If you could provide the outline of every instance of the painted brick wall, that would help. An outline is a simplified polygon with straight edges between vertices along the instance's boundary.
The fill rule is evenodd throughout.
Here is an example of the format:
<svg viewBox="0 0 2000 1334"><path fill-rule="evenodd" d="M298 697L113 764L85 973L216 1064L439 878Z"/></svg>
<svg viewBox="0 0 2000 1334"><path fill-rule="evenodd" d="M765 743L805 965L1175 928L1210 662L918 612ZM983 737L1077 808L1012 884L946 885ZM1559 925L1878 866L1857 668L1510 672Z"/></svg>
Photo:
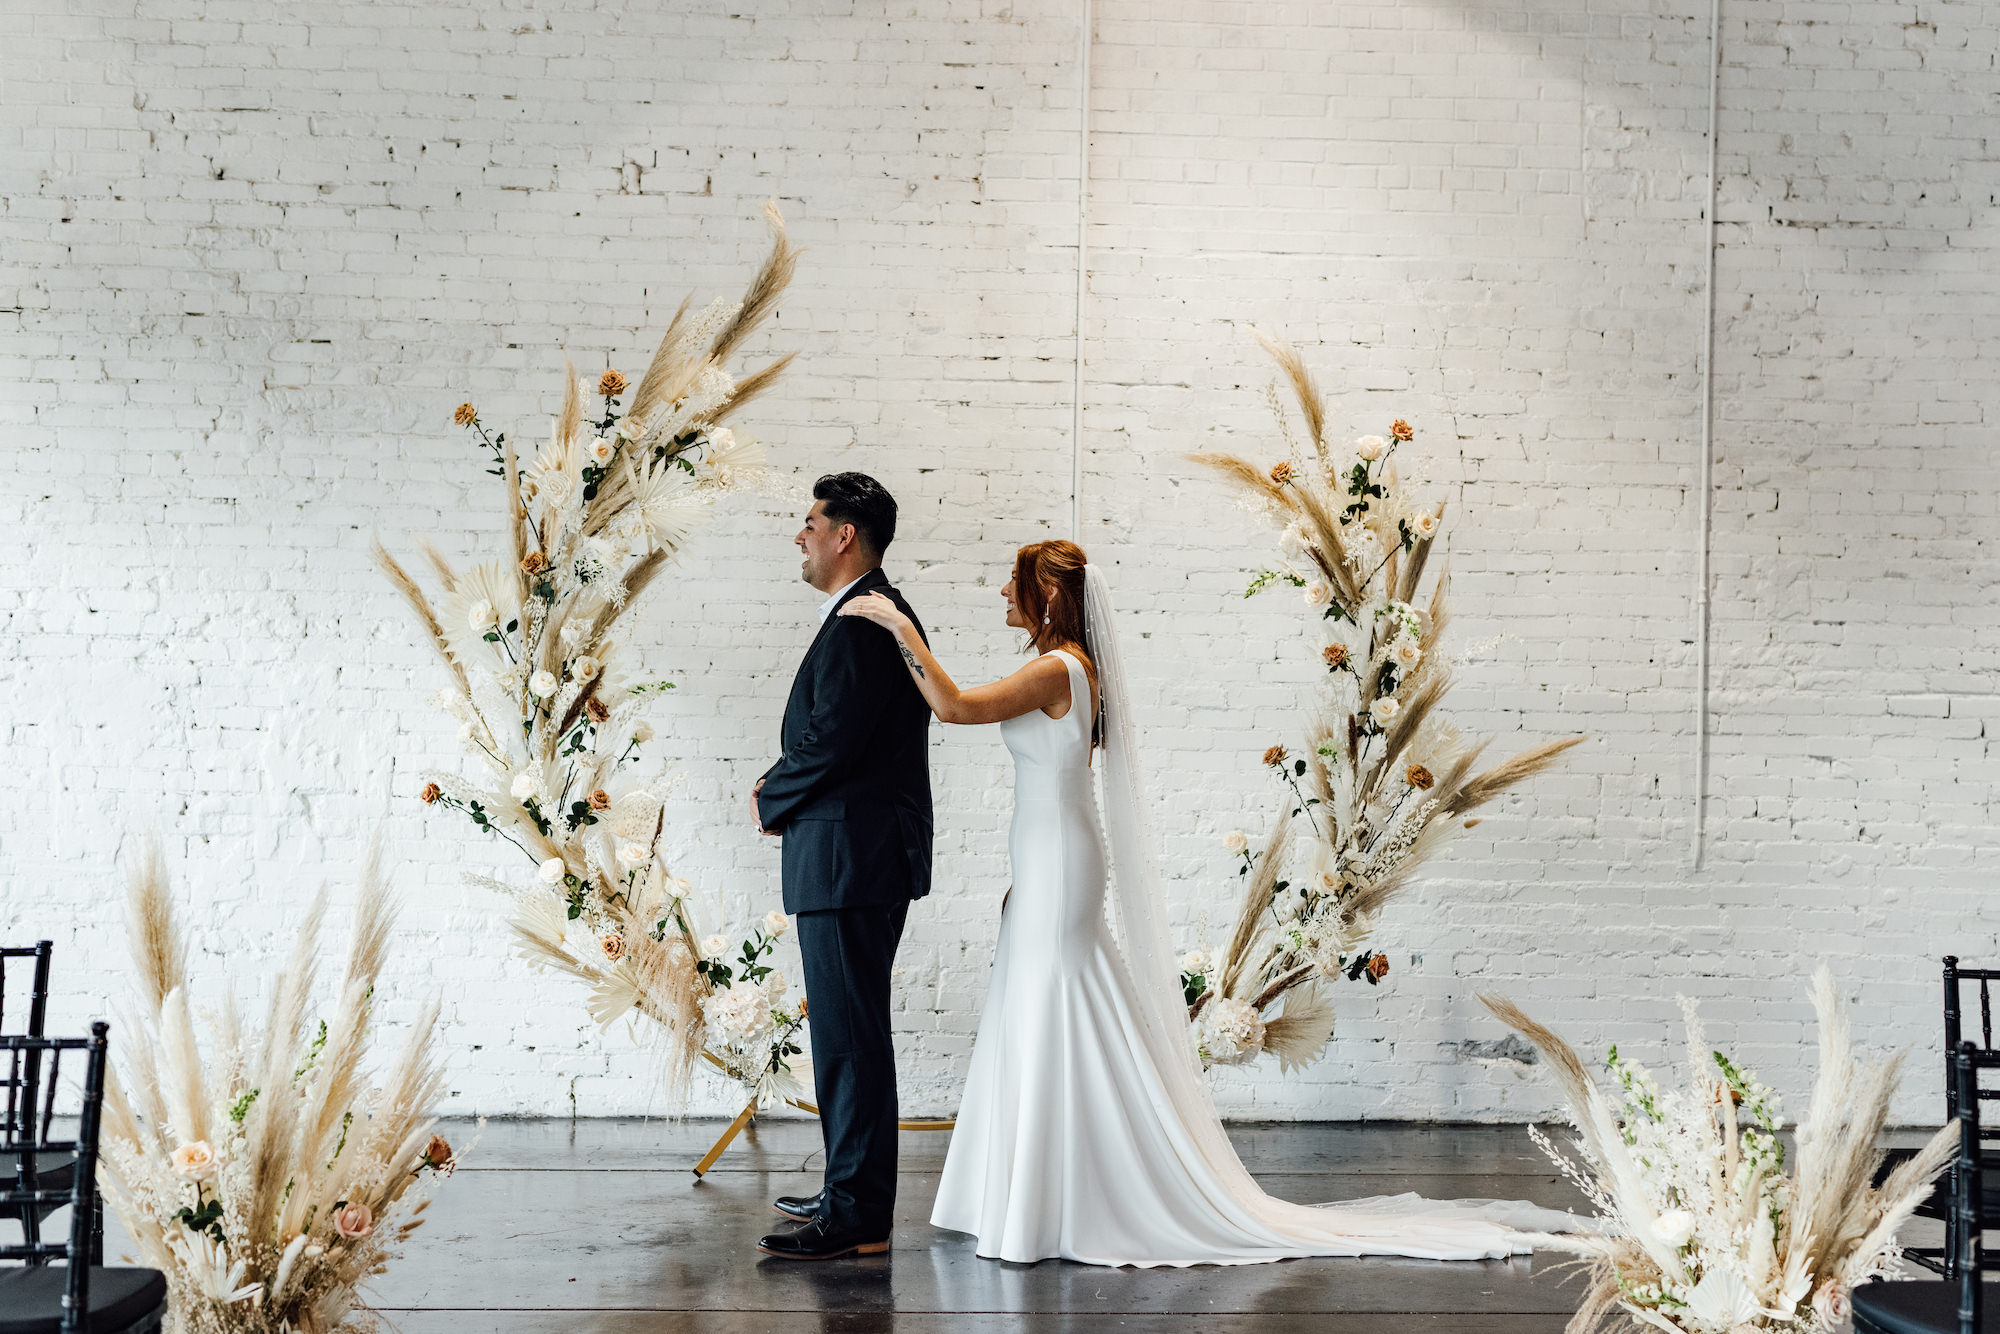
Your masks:
<svg viewBox="0 0 2000 1334"><path fill-rule="evenodd" d="M1840 970L1866 1042L1917 1047L1900 1113L1935 1116L1935 956L1999 954L1997 759L1994 369L1997 13L1982 3L1725 3L1719 254L1710 850L1689 866L1708 12L1698 2L1097 3L1083 538L1127 606L1178 916L1229 915L1222 833L1264 828L1275 798L1256 756L1294 729L1305 671L1288 606L1236 596L1266 549L1180 456L1206 446L1273 448L1252 322L1288 332L1324 376L1343 435L1409 417L1451 512L1460 645L1483 645L1453 699L1463 725L1513 743L1581 730L1596 739L1564 770L1503 803L1381 925L1390 984L1346 989L1332 1053L1305 1075L1224 1074L1225 1105L1259 1116L1517 1118L1551 1105L1532 1070L1463 1047L1499 1035L1473 993L1503 990L1595 1050L1613 1039L1662 1056L1678 990L1775 1086L1804 1094L1812 963ZM347 878L376 828L408 902L391 1018L443 991L456 1111L607 1114L661 1109L648 1051L590 1028L575 993L519 964L465 870L502 864L464 828L419 813L416 774L453 761L453 728L425 706L436 672L364 557L369 534L431 533L456 553L493 539L496 491L447 415L462 398L531 435L557 400L561 353L634 371L684 290L730 292L762 250L756 204L777 195L807 251L797 286L755 349L804 354L754 422L787 473L865 467L898 492L906 519L891 563L962 680L1000 674L1015 659L996 596L1013 546L1068 527L1077 19L1054 1L909 5L287 4L17 0L0 11L0 445L16 483L0 492L12 558L0 563L0 735L17 796L0 807L0 934L57 938L62 1023L99 1013L123 985L119 863L157 828L191 898L208 982L250 988L279 961L298 899ZM683 684L657 716L683 757L675 858L740 921L775 902L776 857L738 819L740 789L769 761L783 693L818 599L795 581L787 505L738 501L641 619L645 660ZM976 1020L1005 871L1006 765L990 728L940 737L938 894L913 913L899 1002L906 1108L949 1111Z"/></svg>

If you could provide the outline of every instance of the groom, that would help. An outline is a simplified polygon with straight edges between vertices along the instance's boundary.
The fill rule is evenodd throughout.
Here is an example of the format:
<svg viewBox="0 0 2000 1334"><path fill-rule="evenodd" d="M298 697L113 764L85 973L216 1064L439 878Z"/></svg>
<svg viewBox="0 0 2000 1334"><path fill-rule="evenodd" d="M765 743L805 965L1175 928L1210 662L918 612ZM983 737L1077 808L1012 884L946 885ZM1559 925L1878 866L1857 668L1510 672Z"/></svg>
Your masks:
<svg viewBox="0 0 2000 1334"><path fill-rule="evenodd" d="M898 1113L890 1013L891 969L910 901L930 892L932 809L927 757L929 709L909 677L892 634L865 620L835 614L846 600L880 591L915 622L915 614L879 568L896 526L897 503L874 478L851 472L821 477L796 544L803 553L802 579L827 597L818 610L821 626L795 677L781 727L782 756L752 789L751 804L760 832L782 836L783 904L796 918L810 1018L813 1067L825 1146L824 1188L812 1197L779 1197L775 1208L803 1225L763 1237L759 1250L786 1259L823 1259L888 1250L896 1186Z"/></svg>

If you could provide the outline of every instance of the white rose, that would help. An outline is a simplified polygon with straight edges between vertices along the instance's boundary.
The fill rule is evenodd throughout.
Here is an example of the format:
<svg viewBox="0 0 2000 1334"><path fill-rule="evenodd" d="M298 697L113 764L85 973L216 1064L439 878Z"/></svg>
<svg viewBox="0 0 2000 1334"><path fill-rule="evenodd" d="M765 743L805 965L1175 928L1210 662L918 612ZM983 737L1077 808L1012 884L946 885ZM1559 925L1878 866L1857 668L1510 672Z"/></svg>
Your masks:
<svg viewBox="0 0 2000 1334"><path fill-rule="evenodd" d="M497 614L491 602L482 599L472 604L467 613L467 624L469 629L475 632L488 630L497 624Z"/></svg>
<svg viewBox="0 0 2000 1334"><path fill-rule="evenodd" d="M585 627L582 623L575 621L565 622L559 636L564 646L568 648L573 648L581 642L585 633Z"/></svg>
<svg viewBox="0 0 2000 1334"><path fill-rule="evenodd" d="M615 446L612 440L602 437L596 437L590 441L585 450L587 458L595 465L602 466L610 462L615 452Z"/></svg>
<svg viewBox="0 0 2000 1334"><path fill-rule="evenodd" d="M1667 1247L1677 1249L1686 1243L1692 1236L1695 1221L1691 1212L1684 1210L1669 1210L1659 1215L1655 1223L1656 1238Z"/></svg>
<svg viewBox="0 0 2000 1334"><path fill-rule="evenodd" d="M1406 635L1398 639L1393 655L1399 667L1406 672L1417 667L1422 658L1422 651L1414 637Z"/></svg>
<svg viewBox="0 0 2000 1334"><path fill-rule="evenodd" d="M1377 726L1385 726L1396 716L1400 709L1400 702L1393 696L1379 696L1369 707L1370 716Z"/></svg>
<svg viewBox="0 0 2000 1334"><path fill-rule="evenodd" d="M632 733L632 740L641 743L647 742L654 738L655 732L651 724L641 720L633 726Z"/></svg>
<svg viewBox="0 0 2000 1334"><path fill-rule="evenodd" d="M706 937L700 942L701 955L706 959L717 959L729 953L732 941L726 936L717 932Z"/></svg>
<svg viewBox="0 0 2000 1334"><path fill-rule="evenodd" d="M790 928L790 920L783 912L774 910L766 914L761 924L766 935L775 940L783 936Z"/></svg>
<svg viewBox="0 0 2000 1334"><path fill-rule="evenodd" d="M1308 605L1316 607L1327 605L1331 599L1331 589L1324 581L1315 581L1308 584L1303 591L1303 595Z"/></svg>
<svg viewBox="0 0 2000 1334"><path fill-rule="evenodd" d="M710 453L727 451L733 448L735 444L735 438L731 429L726 427L718 427L708 432L708 444Z"/></svg>
<svg viewBox="0 0 2000 1334"><path fill-rule="evenodd" d="M539 791L539 784L531 772L523 771L515 776L511 784L510 791L517 800L525 801L536 796Z"/></svg>
<svg viewBox="0 0 2000 1334"><path fill-rule="evenodd" d="M541 481L541 490L543 498L548 502L548 508L560 507L568 501L575 492L575 483L567 473L552 470L543 474Z"/></svg>
<svg viewBox="0 0 2000 1334"><path fill-rule="evenodd" d="M559 683L553 672L543 669L535 672L529 680L529 690L537 698L546 699L554 695L559 687Z"/></svg>
<svg viewBox="0 0 2000 1334"><path fill-rule="evenodd" d="M644 865L651 860L651 850L644 844L628 841L619 843L616 855L619 863L629 869L635 869Z"/></svg>
<svg viewBox="0 0 2000 1334"><path fill-rule="evenodd" d="M618 438L628 441L635 441L643 437L645 430L643 422L635 417L628 415L619 421L614 428L614 433Z"/></svg>
<svg viewBox="0 0 2000 1334"><path fill-rule="evenodd" d="M569 665L572 678L580 682L587 682L595 678L601 670L601 662L593 656L586 654L578 657Z"/></svg>
<svg viewBox="0 0 2000 1334"><path fill-rule="evenodd" d="M210 1145L206 1141L199 1140L180 1144L172 1153L171 1160L174 1171L184 1178L197 1181L207 1180L213 1173L215 1166L215 1155Z"/></svg>
<svg viewBox="0 0 2000 1334"><path fill-rule="evenodd" d="M1181 972L1204 977L1212 966L1206 952L1199 950L1193 950L1184 955L1181 961Z"/></svg>
<svg viewBox="0 0 2000 1334"><path fill-rule="evenodd" d="M565 860L560 857L552 857L540 863L539 872L541 880L546 884L552 886L560 884L569 872Z"/></svg>
<svg viewBox="0 0 2000 1334"><path fill-rule="evenodd" d="M1380 459L1388 447L1384 438L1374 435L1367 435L1359 438L1356 443L1357 452L1361 459L1370 462Z"/></svg>
<svg viewBox="0 0 2000 1334"><path fill-rule="evenodd" d="M1225 847L1231 855L1240 855L1248 849L1248 838L1241 830L1231 832L1225 836L1224 841Z"/></svg>
<svg viewBox="0 0 2000 1334"><path fill-rule="evenodd" d="M1432 511L1418 515L1411 523L1411 529L1418 537L1427 539L1432 537L1436 534L1439 522L1437 514Z"/></svg>

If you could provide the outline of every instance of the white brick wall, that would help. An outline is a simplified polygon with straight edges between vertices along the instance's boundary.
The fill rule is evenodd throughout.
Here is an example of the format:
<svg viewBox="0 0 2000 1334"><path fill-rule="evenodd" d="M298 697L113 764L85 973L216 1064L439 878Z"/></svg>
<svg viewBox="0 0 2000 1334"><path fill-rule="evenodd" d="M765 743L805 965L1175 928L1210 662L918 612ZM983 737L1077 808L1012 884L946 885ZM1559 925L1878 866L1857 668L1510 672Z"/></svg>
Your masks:
<svg viewBox="0 0 2000 1334"><path fill-rule="evenodd" d="M1261 825L1272 802L1255 757L1293 725L1301 671L1285 607L1235 597L1258 551L1179 456L1201 446L1269 447L1252 321L1288 331L1326 378L1343 432L1410 417L1452 507L1461 644L1508 636L1453 697L1463 724L1514 741L1585 730L1597 739L1565 770L1504 804L1382 926L1391 984L1344 990L1341 1039L1307 1076L1225 1075L1227 1106L1270 1117L1518 1117L1550 1106L1547 1086L1513 1063L1462 1059L1458 1043L1499 1036L1472 993L1504 990L1593 1049L1664 1033L1676 989L1711 999L1712 1034L1801 1098L1807 1076L1805 973L1828 958L1857 1000L1864 1039L1919 1048L1899 1110L1934 1116L1935 956L1996 957L1996 760L1993 368L1996 12L1990 4L1725 2L1718 377L1712 853L1687 868L1706 4L1643 1L1265 4L1098 0L1084 538L1129 607L1180 913L1230 882L1216 836ZM0 437L15 485L0 490L12 558L0 563L0 731L16 797L0 809L0 936L57 938L62 1023L99 1013L124 984L117 866L149 827L167 834L214 984L275 968L297 901L323 879L342 886L378 824L410 904L390 1016L443 989L456 1111L621 1113L660 1108L648 1052L590 1031L567 985L527 974L460 873L498 854L414 804L415 774L452 758L452 730L422 706L436 672L364 558L369 532L433 531L454 552L491 540L495 492L447 414L464 397L528 432L554 406L560 353L633 371L684 288L730 291L761 249L755 204L779 195L808 254L763 347L805 354L754 417L786 470L869 469L896 489L907 517L892 565L963 679L998 673L1013 659L995 595L1012 547L1067 525L1076 20L1061 4L632 6L15 0L0 10ZM776 856L737 820L738 791L766 762L815 596L794 582L788 514L749 502L725 514L674 593L643 614L647 659L684 684L659 719L686 755L680 863L743 916L775 901ZM906 1107L950 1110L975 1021L1005 869L1003 750L988 729L939 741L939 892L913 914L902 997Z"/></svg>

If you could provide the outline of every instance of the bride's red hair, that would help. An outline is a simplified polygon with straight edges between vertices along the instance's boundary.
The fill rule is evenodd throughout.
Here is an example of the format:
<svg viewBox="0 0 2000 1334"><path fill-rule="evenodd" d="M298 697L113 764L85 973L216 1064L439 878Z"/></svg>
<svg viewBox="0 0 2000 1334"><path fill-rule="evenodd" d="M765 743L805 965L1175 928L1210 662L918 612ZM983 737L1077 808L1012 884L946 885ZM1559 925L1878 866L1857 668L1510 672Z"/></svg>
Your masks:
<svg viewBox="0 0 2000 1334"><path fill-rule="evenodd" d="M1018 549L1014 568L1015 604L1028 625L1032 646L1044 652L1067 644L1085 648L1084 586L1087 557L1079 545L1063 538L1029 544ZM1094 684L1096 669L1086 650L1081 654L1086 672ZM1093 719L1092 743L1101 743L1102 715Z"/></svg>

